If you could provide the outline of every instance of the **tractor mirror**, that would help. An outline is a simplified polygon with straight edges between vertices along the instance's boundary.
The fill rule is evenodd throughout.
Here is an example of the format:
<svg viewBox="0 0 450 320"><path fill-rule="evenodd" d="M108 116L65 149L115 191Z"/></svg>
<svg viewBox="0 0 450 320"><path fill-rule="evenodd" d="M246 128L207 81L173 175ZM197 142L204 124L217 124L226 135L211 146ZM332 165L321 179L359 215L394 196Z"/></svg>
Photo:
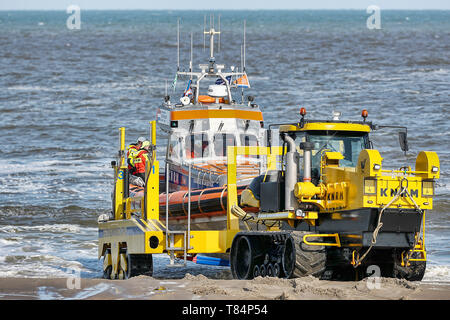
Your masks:
<svg viewBox="0 0 450 320"><path fill-rule="evenodd" d="M407 134L408 133L400 131L402 132L399 132L399 140L400 146L402 151L407 152L409 150L407 138Z"/></svg>

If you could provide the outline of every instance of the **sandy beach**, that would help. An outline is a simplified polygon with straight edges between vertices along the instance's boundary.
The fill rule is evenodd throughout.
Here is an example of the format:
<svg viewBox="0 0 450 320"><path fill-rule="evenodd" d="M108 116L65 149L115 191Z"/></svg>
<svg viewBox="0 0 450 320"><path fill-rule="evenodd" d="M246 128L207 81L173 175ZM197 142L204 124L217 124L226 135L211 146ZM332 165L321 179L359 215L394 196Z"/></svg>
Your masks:
<svg viewBox="0 0 450 320"><path fill-rule="evenodd" d="M437 284L422 282L409 282L404 280L383 278L369 278L356 282L343 282L319 280L312 277L293 279L265 278L259 277L252 280L236 280L226 279L227 275L223 275L221 279L213 279L200 275L194 276L188 273L181 279L158 279L151 277L141 276L125 280L83 279L60 278L56 279L4 278L0 279L0 300L86 300L200 300L450 300L450 284Z"/></svg>

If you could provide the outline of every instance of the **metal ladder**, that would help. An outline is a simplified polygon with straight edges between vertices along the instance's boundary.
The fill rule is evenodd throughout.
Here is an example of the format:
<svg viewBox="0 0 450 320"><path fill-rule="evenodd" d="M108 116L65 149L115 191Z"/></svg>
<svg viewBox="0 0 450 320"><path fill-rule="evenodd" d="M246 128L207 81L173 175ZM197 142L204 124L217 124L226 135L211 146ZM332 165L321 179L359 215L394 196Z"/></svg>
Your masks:
<svg viewBox="0 0 450 320"><path fill-rule="evenodd" d="M170 264L166 266L171 267L184 267L186 266L187 256L186 235L186 231L171 231L167 229L166 230L166 249L169 253L170 260ZM183 246L181 247L175 247L174 245L175 239L175 234L183 234ZM175 263L175 251L179 251L181 250L185 251L184 252L183 259L184 263Z"/></svg>
<svg viewBox="0 0 450 320"><path fill-rule="evenodd" d="M190 245L190 227L191 205L191 164L189 164L188 185L188 226L187 230L169 230L169 219L168 221L169 214L169 164L166 160L166 176L165 174L166 182L166 246L166 250L168 251L170 259L170 263L166 267L186 267L187 255L187 250L193 248ZM183 247L175 247L175 234L183 234ZM175 251L181 251L182 249L184 253L183 256L183 263L175 263Z"/></svg>

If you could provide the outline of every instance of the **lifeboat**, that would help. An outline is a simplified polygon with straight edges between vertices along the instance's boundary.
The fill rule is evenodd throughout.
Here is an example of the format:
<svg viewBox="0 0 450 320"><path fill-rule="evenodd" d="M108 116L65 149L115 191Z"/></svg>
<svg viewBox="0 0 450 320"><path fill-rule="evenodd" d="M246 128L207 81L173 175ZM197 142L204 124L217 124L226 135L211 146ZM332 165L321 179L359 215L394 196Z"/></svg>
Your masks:
<svg viewBox="0 0 450 320"><path fill-rule="evenodd" d="M201 229L211 223L207 228L221 228L226 221L227 191L225 187L227 176L227 151L229 146L246 147L265 146L267 138L263 123L263 116L260 107L254 103L254 97L250 96L244 97L244 90L250 86L244 64L239 68L231 65L228 71L225 65L216 63L213 52L215 30L211 30L211 53L207 64L199 64L199 70L195 71L191 61L189 71L182 71L179 67L173 85L175 98L169 96L167 86L164 100L157 110L158 136L167 139L165 165L160 166L160 209L161 219L165 220L167 208L171 226L185 224L188 216L188 186L192 187L190 193L191 227ZM249 185L253 178L259 176L263 165L257 156L237 157L236 176L238 187L238 199L245 187ZM130 185L130 197L143 197L143 188ZM176 83L185 79L187 83L182 92L177 92ZM232 97L234 92L238 92L239 97ZM141 205L136 201L135 206ZM169 200L166 205L167 195Z"/></svg>

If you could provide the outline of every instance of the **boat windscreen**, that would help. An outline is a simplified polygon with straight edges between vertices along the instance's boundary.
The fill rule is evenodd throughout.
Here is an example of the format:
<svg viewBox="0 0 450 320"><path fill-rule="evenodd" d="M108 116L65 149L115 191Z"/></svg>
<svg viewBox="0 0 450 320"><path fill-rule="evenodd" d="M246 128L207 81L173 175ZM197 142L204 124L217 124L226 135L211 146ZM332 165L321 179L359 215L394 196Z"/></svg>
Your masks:
<svg viewBox="0 0 450 320"><path fill-rule="evenodd" d="M240 138L241 146L243 146L247 147L247 146L251 147L255 147L259 146L258 140L256 136L251 134L240 134ZM257 156L249 156L252 158L259 158L259 156L255 155Z"/></svg>
<svg viewBox="0 0 450 320"><path fill-rule="evenodd" d="M223 157L227 155L227 147L230 146L236 146L236 139L234 134L226 133L217 133L215 134L214 135L214 149L215 155L219 157Z"/></svg>
<svg viewBox="0 0 450 320"><path fill-rule="evenodd" d="M187 159L200 158L210 157L210 152L208 136L206 133L198 133L196 134L192 134L186 137L185 150Z"/></svg>

